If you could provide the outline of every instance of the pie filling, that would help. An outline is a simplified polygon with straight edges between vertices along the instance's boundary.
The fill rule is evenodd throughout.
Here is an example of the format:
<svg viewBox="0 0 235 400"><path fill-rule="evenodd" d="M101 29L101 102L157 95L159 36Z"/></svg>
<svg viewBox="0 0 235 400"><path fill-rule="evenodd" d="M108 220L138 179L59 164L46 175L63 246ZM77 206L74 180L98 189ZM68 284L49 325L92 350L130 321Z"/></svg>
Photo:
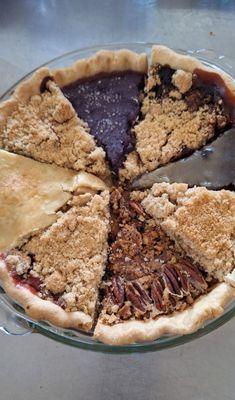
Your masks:
<svg viewBox="0 0 235 400"><path fill-rule="evenodd" d="M134 149L134 138L131 129L138 117L140 109L140 93L143 89L145 75L142 73L131 71L126 71L122 72L117 72L109 74L99 74L90 78L79 80L61 89L64 94L72 104L80 118L88 123L91 135L95 137L99 145L104 148L112 170L116 173L123 163L126 155Z"/></svg>
<svg viewBox="0 0 235 400"><path fill-rule="evenodd" d="M149 74L141 109L141 120L134 126L133 130L136 140L135 151L128 155L120 174L121 178L125 180L131 180L146 171L151 171L170 162L187 156L214 139L232 126L234 122L234 99L226 96L225 85L218 87L218 82L214 80L214 73L209 81L210 72L207 78L208 84L204 82L205 78L200 71L193 74L180 70L175 70L167 66L156 65L151 67Z"/></svg>
<svg viewBox="0 0 235 400"><path fill-rule="evenodd" d="M136 319L144 320L157 317L158 315L171 313L176 310L181 311L194 302L197 297L208 292L216 281L211 278L196 264L191 261L174 243L145 211L140 203L131 199L131 195L120 188L115 188L111 194L111 208L112 222L110 238L110 245L106 275L103 285L103 300L101 318L103 322L111 325L125 320Z"/></svg>

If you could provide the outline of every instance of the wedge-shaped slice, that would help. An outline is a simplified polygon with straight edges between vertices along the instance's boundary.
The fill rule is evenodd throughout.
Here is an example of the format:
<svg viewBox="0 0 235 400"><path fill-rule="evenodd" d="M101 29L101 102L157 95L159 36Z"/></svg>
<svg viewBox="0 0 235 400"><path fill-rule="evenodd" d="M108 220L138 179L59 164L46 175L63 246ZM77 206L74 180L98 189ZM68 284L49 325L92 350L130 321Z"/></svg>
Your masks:
<svg viewBox="0 0 235 400"><path fill-rule="evenodd" d="M163 183L161 184L155 184L152 188L149 195L143 200L143 205L147 212L155 218L170 237L178 243L187 253L193 259L200 264L209 275L222 281L225 275L235 267L235 193L227 190L215 191L200 187L196 187L189 189L186 184L171 184Z"/></svg>
<svg viewBox="0 0 235 400"><path fill-rule="evenodd" d="M105 150L111 168L116 174L123 163L127 154L134 149L134 137L132 132L132 128L137 120L139 115L141 94L144 84L144 78L147 71L147 58L145 54L138 54L128 50L120 50L118 51L100 51L89 59L79 60L72 65L66 68L57 70L53 72L56 80L65 95L72 103L79 117L88 124L91 133L95 138L100 146Z"/></svg>
<svg viewBox="0 0 235 400"><path fill-rule="evenodd" d="M118 345L155 339L165 334L187 334L196 331L206 320L214 318L222 314L225 306L235 298L234 269L234 221L235 213L234 206L235 194L228 191L215 192L200 188L188 189L186 184L157 184L148 192L133 192L129 197L120 190L116 190L111 194L112 238L108 262L108 273L103 284L105 292L102 311L95 329L95 337L104 342Z"/></svg>
<svg viewBox="0 0 235 400"><path fill-rule="evenodd" d="M55 164L77 170L83 170L104 176L107 172L105 162L105 155L102 149L96 146L94 139L89 133L87 126L78 119L72 106L64 96L57 85L53 82L51 74L47 68L42 68L33 74L31 78L19 85L11 98L0 105L0 147L13 152L34 158L36 160Z"/></svg>
<svg viewBox="0 0 235 400"><path fill-rule="evenodd" d="M57 215L58 219L49 228L42 230L31 238L21 247L2 254L0 265L0 275L5 291L23 306L27 314L34 319L47 321L58 326L69 328L82 328L88 331L93 325L98 294L98 288L105 266L107 250L108 220L108 206L109 196L107 190L97 194L93 193L94 187L90 193L74 195L67 205L68 211L62 209Z"/></svg>
<svg viewBox="0 0 235 400"><path fill-rule="evenodd" d="M133 128L136 139L136 149L128 156L123 169L120 174L122 178L131 179L144 171L150 171L173 160L184 156L201 147L218 134L229 128L234 117L235 99L235 88L234 81L224 73L216 72L204 65L199 61L191 57L178 54L163 46L153 46L148 80L145 89L146 93L141 110L143 119Z"/></svg>
<svg viewBox="0 0 235 400"><path fill-rule="evenodd" d="M108 220L108 208L109 196L104 183L96 176L83 172L79 173L49 164L43 164L28 158L0 150L0 252L0 278L7 293L24 306L25 310L32 318L46 320L57 325L67 327L83 327L88 330L92 325L97 297L97 290L105 265L107 246Z"/></svg>

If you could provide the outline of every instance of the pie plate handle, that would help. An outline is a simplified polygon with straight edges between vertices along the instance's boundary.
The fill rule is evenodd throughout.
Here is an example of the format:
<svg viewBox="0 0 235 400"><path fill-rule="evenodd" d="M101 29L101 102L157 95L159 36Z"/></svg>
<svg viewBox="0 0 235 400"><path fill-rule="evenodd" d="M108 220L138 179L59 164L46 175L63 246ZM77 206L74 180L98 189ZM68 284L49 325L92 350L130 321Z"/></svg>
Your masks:
<svg viewBox="0 0 235 400"><path fill-rule="evenodd" d="M34 332L34 328L30 325L28 321L24 319L15 313L6 305L4 301L0 300L0 332L10 336L24 336L30 334Z"/></svg>

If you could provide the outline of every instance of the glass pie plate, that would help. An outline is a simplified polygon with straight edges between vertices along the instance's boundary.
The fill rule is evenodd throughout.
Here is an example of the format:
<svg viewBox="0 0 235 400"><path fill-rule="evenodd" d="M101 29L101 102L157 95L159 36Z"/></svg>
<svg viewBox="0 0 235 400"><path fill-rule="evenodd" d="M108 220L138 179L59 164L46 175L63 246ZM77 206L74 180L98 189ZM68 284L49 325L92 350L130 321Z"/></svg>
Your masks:
<svg viewBox="0 0 235 400"><path fill-rule="evenodd" d="M27 316L21 306L11 299L0 286L0 331L9 335L26 335L32 333L40 333L57 341L75 347L89 350L113 353L122 353L139 352L156 351L186 343L209 333L216 329L231 319L235 314L235 301L227 307L222 316L207 322L198 330L194 333L187 335L164 336L154 341L120 346L114 346L106 345L97 341L93 338L92 333L86 333L82 331L58 328L47 323L35 321ZM47 66L51 69L60 67L64 67L72 63L78 59L89 57L99 50L104 49L115 50L113 49L127 48L139 53L144 52L150 55L152 43L118 43L89 47L77 50L67 53L48 62L42 66ZM211 50L202 49L196 50L188 50L176 49L176 51L182 54L192 55L198 58L205 64L217 70L222 70L235 77L235 62L224 55L217 55ZM31 71L5 93L0 99L0 101L7 100L18 84L31 75L35 71Z"/></svg>

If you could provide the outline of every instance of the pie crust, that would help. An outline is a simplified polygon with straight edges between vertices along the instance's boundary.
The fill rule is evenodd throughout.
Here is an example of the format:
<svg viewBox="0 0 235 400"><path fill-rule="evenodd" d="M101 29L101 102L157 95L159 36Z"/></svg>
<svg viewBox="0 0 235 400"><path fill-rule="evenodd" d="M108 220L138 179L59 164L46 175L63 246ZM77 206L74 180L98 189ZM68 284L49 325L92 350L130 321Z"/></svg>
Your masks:
<svg viewBox="0 0 235 400"><path fill-rule="evenodd" d="M201 327L205 321L218 317L223 314L225 306L229 304L235 297L235 288L226 283L221 283L208 294L200 297L193 305L182 312L176 312L169 316L162 316L155 320L150 320L145 322L136 320L129 321L110 326L102 323L102 321L98 321L94 333L95 338L105 343L112 345L124 345L137 342L145 342L154 340L164 335L183 335L193 333Z"/></svg>
<svg viewBox="0 0 235 400"><path fill-rule="evenodd" d="M58 85L61 87L65 86L79 79L92 77L100 73L106 73L119 72L129 70L140 72L147 73L148 66L147 62L147 58L146 54L138 54L129 50L123 49L122 50L112 51L102 50L98 52L93 56L87 59L78 60L70 66L63 68L56 69L52 71L54 77Z"/></svg>

